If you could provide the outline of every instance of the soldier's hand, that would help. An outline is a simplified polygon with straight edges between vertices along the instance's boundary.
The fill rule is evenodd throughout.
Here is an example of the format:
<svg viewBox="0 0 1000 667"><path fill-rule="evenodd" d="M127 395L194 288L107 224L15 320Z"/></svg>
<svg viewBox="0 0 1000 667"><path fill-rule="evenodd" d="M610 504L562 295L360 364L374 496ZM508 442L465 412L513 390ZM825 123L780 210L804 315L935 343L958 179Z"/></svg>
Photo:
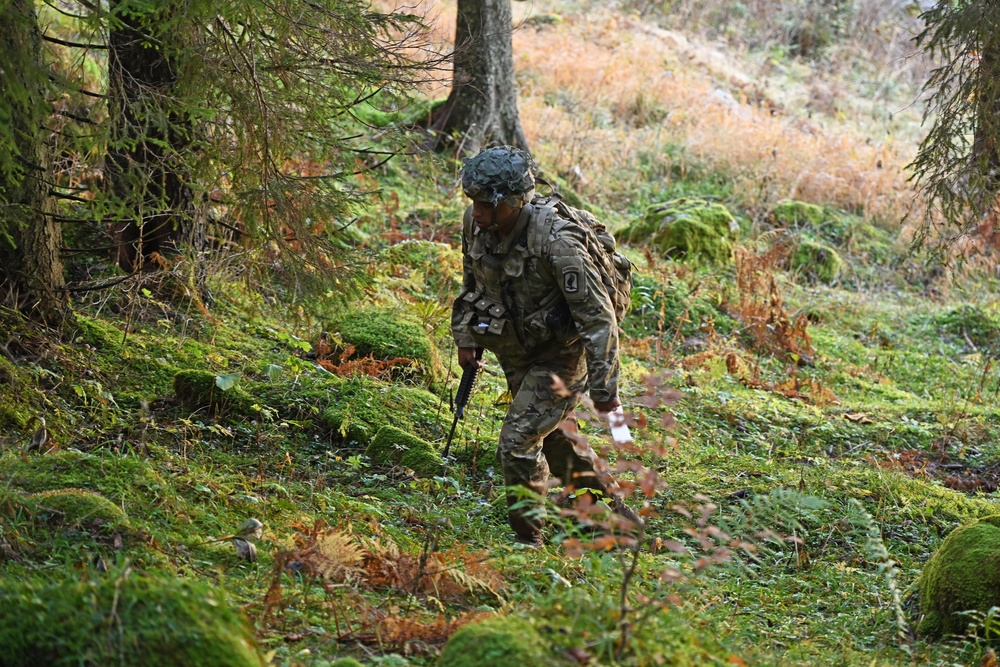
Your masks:
<svg viewBox="0 0 1000 667"><path fill-rule="evenodd" d="M477 359L476 348L468 348L460 347L458 350L458 362L461 368L465 368L469 363L476 364L480 369L483 365L482 359Z"/></svg>
<svg viewBox="0 0 1000 667"><path fill-rule="evenodd" d="M596 411L603 414L611 412L622 405L618 397L608 401L594 401L593 404Z"/></svg>

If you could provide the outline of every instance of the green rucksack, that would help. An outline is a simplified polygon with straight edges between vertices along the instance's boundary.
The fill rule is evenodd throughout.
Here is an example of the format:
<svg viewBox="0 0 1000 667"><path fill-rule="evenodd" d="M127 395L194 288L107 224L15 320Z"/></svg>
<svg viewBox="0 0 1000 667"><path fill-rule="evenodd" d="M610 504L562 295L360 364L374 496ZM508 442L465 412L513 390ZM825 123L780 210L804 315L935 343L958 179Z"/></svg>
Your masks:
<svg viewBox="0 0 1000 667"><path fill-rule="evenodd" d="M537 197L531 202L534 209L528 235L528 249L532 255L547 254L546 244L551 235L552 225L556 214L563 218L577 223L587 232L587 250L600 272L604 283L611 298L616 318L619 325L631 306L631 289L633 285L633 263L617 250L616 241L605 225L589 212L570 206L563 201L557 192L547 197ZM541 246L545 253L537 252Z"/></svg>

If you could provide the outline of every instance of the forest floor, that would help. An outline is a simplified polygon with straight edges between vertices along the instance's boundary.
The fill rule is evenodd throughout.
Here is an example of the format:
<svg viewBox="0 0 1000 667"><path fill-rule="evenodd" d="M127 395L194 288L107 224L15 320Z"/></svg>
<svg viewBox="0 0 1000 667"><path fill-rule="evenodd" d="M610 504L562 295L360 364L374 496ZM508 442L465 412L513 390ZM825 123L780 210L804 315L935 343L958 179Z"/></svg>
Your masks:
<svg viewBox="0 0 1000 667"><path fill-rule="evenodd" d="M920 133L913 85L874 85L786 55L762 55L660 27L650 19L583 4L535 2L514 38L525 128L542 169L618 230L652 204L684 196L722 202L740 224L739 263L720 266L690 264L626 246L638 269L632 310L623 324L623 395L641 450L609 454L656 471L663 485L648 497L646 536L641 551L573 548L584 537L555 516L540 551L515 546L504 518L501 475L492 454L507 398L495 361L490 359L453 444L454 461L441 470L370 445L386 424L412 433L439 450L448 433L457 378L448 320L460 273L458 164L428 156L396 159L365 180L382 194L358 221L357 252L368 260L367 281L357 295L301 294L230 261L210 277L214 301L207 309L177 272L77 300L77 321L63 341L5 314L0 331L0 483L0 570L6 584L123 577L128 569L207 582L245 614L268 665L322 666L348 655L372 665L433 665L446 639L462 624L497 613L526 616L547 644L550 664L983 665L986 647L974 634L930 642L913 634L920 614L913 591L922 566L954 527L997 512L1000 322L997 279L988 243L971 241L962 271L934 269L908 251L911 191L905 172ZM785 252L804 236L825 243L845 259L838 278L825 282L790 266ZM787 198L822 206L819 220L782 227L772 213ZM250 517L264 523L253 560L233 537ZM596 444L607 442L599 422L583 414L582 432ZM50 441L38 452L28 445L44 417Z"/></svg>

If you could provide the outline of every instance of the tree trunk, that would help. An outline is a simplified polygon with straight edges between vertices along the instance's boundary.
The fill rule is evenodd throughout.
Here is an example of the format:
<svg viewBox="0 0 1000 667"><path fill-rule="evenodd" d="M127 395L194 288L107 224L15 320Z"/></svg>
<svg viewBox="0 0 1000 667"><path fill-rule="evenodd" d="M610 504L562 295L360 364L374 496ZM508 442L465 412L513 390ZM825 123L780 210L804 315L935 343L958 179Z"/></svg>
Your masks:
<svg viewBox="0 0 1000 667"><path fill-rule="evenodd" d="M119 249L118 264L127 271L156 267L149 260L154 253L164 254L191 233L194 199L185 171L185 154L191 147L190 124L172 96L178 77L173 54L167 45L178 39L166 29L170 2L152 8L123 0L111 4L120 21L110 33L108 57L110 136L106 165L106 174L112 196L120 210L117 217L131 220L117 230Z"/></svg>
<svg viewBox="0 0 1000 667"><path fill-rule="evenodd" d="M435 147L441 149L457 137L456 148L462 152L476 153L480 148L493 143L508 144L527 150L528 144L519 120L513 62L511 0L458 0L454 63L453 86L447 101L435 112L431 128L436 134Z"/></svg>
<svg viewBox="0 0 1000 667"><path fill-rule="evenodd" d="M33 0L9 0L0 4L0 20L4 26L0 40L0 100L0 124L9 123L9 133L0 143L11 143L0 147L0 286L3 290L2 301L5 305L19 309L37 321L52 325L60 324L68 313L62 262L60 257L61 235L59 226L53 216L55 206L46 181L50 162L45 127L49 109L44 92L46 72L41 63L41 39Z"/></svg>
<svg viewBox="0 0 1000 667"><path fill-rule="evenodd" d="M983 182L989 185L986 197L993 202L1000 194L1000 36L996 35L993 30L987 29L983 34L979 46L979 65L976 75L979 79L978 90L974 103L976 120L972 153L974 162L984 177ZM992 204L984 208L993 209Z"/></svg>

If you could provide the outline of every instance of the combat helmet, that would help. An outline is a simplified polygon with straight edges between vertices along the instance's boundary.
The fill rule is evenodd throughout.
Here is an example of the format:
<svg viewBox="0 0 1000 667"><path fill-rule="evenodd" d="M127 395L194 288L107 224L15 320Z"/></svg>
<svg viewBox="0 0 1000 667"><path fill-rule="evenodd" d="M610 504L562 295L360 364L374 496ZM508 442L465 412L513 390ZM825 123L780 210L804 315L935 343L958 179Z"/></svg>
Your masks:
<svg viewBox="0 0 1000 667"><path fill-rule="evenodd" d="M535 179L532 172L533 166L532 157L526 152L513 146L499 146L485 149L473 157L465 161L461 174L463 192L472 200L486 202L492 205L504 204L516 208L530 201L534 194Z"/></svg>

